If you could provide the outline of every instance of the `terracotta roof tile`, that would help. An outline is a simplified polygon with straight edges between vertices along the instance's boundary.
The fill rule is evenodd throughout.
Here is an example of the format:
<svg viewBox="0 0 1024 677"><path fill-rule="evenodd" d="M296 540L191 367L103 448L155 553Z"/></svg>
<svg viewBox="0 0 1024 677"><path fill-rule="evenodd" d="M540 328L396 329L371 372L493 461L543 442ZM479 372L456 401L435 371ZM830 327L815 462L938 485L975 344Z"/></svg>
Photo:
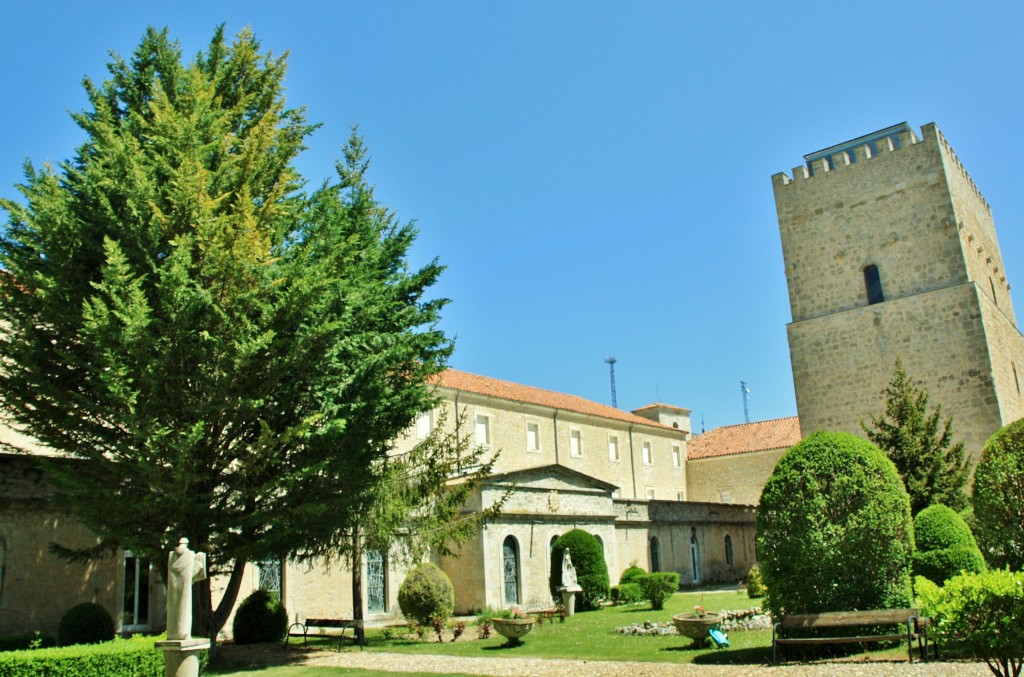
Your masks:
<svg viewBox="0 0 1024 677"><path fill-rule="evenodd" d="M452 369L448 369L437 376L436 383L445 388L489 396L512 401L543 406L568 411L679 432L683 432L674 428L631 413L579 397L474 374Z"/></svg>
<svg viewBox="0 0 1024 677"><path fill-rule="evenodd" d="M791 447L802 439L798 416L789 417L737 425L719 427L690 439L687 448L687 459L696 459Z"/></svg>

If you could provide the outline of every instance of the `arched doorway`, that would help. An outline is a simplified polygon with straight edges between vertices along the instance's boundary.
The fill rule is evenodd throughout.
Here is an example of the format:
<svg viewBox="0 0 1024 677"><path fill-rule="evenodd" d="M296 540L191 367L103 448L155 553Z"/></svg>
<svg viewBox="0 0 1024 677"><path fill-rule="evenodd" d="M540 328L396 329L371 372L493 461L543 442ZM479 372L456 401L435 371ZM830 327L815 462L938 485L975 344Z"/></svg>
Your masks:
<svg viewBox="0 0 1024 677"><path fill-rule="evenodd" d="M502 551L504 599L505 604L518 604L520 600L519 587L519 579L520 569L518 544L512 536L508 536L504 541Z"/></svg>
<svg viewBox="0 0 1024 677"><path fill-rule="evenodd" d="M699 583L701 579L701 563L700 548L696 533L696 529L694 527L691 531L690 545L693 583Z"/></svg>

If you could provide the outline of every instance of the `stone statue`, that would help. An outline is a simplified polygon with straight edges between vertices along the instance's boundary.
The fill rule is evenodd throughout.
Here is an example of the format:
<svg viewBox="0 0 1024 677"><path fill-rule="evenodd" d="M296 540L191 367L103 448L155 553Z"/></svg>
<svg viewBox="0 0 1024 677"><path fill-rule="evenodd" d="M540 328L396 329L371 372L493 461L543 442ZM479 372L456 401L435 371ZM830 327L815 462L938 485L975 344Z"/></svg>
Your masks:
<svg viewBox="0 0 1024 677"><path fill-rule="evenodd" d="M206 578L206 554L188 550L188 538L181 538L176 548L169 554L167 596L167 640L187 640L191 639L192 614L192 588L193 584Z"/></svg>
<svg viewBox="0 0 1024 677"><path fill-rule="evenodd" d="M567 589L578 588L578 582L575 569L572 563L569 549L568 548L563 551L562 574L562 586Z"/></svg>

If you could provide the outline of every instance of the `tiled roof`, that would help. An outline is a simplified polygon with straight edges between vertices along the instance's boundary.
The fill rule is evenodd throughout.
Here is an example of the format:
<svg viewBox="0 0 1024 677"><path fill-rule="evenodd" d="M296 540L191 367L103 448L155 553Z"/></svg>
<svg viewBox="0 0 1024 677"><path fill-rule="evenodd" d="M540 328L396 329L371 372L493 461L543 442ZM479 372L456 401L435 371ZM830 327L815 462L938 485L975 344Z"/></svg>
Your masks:
<svg viewBox="0 0 1024 677"><path fill-rule="evenodd" d="M579 397L474 374L452 369L448 369L437 376L436 381L442 387L460 391L473 393L518 402L542 406L668 430L682 432L677 429L628 412Z"/></svg>
<svg viewBox="0 0 1024 677"><path fill-rule="evenodd" d="M720 427L694 437L687 443L687 459L696 459L791 447L802 439L798 416L789 417L744 424Z"/></svg>

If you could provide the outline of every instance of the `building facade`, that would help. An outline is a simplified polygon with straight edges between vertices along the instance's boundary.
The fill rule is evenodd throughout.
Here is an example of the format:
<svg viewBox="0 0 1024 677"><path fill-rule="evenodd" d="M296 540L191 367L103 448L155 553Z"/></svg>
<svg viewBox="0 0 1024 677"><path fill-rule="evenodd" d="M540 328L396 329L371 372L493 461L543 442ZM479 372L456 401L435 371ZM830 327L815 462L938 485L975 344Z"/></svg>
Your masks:
<svg viewBox="0 0 1024 677"><path fill-rule="evenodd" d="M800 426L805 435L823 429L863 434L861 423L880 413L897 357L911 377L930 391L931 402L941 404L976 461L987 437L1004 424L1024 415L1019 372L1024 366L1024 342L1017 326L990 207L934 123L923 126L920 139L906 122L805 156L805 164L772 177L793 320L787 328Z"/></svg>

